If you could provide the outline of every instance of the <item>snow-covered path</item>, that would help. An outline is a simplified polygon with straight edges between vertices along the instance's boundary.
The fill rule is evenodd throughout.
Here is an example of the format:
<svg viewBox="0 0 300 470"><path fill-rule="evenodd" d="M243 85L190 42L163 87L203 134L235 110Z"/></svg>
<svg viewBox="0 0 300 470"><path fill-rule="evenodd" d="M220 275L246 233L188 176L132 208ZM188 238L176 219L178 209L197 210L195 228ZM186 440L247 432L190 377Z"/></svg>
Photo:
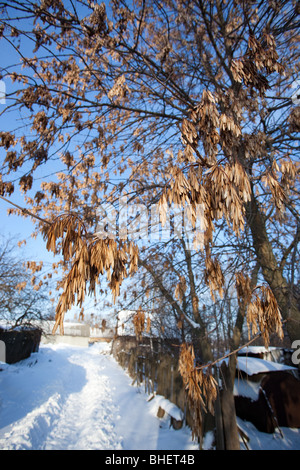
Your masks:
<svg viewBox="0 0 300 470"><path fill-rule="evenodd" d="M107 352L107 346L98 344L88 348L77 348L65 345L41 346L40 351L21 363L13 365L3 365L0 374L0 449L68 450L138 450L142 449L153 450L197 450L197 444L192 442L189 428L178 431L169 428L169 421L159 420L156 416L156 410L143 391L131 386L131 380Z"/></svg>

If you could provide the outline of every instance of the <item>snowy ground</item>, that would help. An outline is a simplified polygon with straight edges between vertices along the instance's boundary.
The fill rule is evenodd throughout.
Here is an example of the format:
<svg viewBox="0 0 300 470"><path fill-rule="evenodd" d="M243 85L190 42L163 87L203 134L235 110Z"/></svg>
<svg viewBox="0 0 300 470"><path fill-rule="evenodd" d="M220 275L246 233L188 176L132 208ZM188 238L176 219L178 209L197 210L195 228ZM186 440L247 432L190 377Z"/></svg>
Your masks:
<svg viewBox="0 0 300 470"><path fill-rule="evenodd" d="M197 449L197 445L192 440L189 428L177 431L169 428L169 422L157 419L152 402L147 401L149 397L136 387L131 386L131 380L116 362L105 350L107 346L99 344L87 348L67 346L68 345L41 346L40 351L21 363L10 365L4 364L0 373L0 449L67 450L140 450L175 449L190 450Z"/></svg>
<svg viewBox="0 0 300 470"><path fill-rule="evenodd" d="M0 449L17 450L169 450L197 450L198 446L191 438L191 433L188 427L176 431L169 427L169 420L156 418L157 406L155 400L149 401L142 389L131 386L131 380L127 375L109 354L107 345L99 344L86 348L60 345L42 345L39 351L26 360L14 365L0 364L0 442ZM250 448L255 449L300 449L300 430L283 429L284 437L259 433L248 423L241 422L242 426L251 437Z"/></svg>

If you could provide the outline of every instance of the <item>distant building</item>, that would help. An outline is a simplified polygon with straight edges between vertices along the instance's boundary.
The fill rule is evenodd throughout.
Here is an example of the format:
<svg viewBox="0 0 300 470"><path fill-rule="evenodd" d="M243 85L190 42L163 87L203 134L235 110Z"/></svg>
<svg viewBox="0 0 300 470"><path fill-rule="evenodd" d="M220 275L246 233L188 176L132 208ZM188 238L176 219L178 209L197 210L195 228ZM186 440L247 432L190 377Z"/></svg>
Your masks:
<svg viewBox="0 0 300 470"><path fill-rule="evenodd" d="M90 326L86 324L77 322L64 322L64 334L61 336L59 328L54 335L52 333L55 322L53 321L41 321L38 326L43 330L42 343L65 343L70 344L76 346L88 346L90 337Z"/></svg>

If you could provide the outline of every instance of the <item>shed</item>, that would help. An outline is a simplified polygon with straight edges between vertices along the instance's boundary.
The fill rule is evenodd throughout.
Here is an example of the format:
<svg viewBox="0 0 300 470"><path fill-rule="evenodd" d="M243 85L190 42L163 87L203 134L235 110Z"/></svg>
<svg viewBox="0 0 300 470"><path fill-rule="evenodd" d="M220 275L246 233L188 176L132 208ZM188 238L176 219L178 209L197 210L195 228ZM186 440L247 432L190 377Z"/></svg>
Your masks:
<svg viewBox="0 0 300 470"><path fill-rule="evenodd" d="M237 416L251 422L261 431L271 433L279 426L283 426L300 428L300 387L299 372L297 368L276 362L263 359L257 357L239 356L237 366L237 375L234 386L235 403Z"/></svg>

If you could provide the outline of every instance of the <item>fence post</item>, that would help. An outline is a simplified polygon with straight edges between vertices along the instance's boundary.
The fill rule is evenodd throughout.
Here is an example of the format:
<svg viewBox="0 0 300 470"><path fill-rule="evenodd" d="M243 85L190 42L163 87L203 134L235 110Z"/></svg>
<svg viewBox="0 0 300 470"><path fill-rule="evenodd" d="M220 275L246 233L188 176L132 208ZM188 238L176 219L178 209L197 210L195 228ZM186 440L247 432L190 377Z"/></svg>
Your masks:
<svg viewBox="0 0 300 470"><path fill-rule="evenodd" d="M171 397L172 383L171 384L172 378L172 374L171 369L172 365L171 358L166 358L165 374L164 393L164 397L168 399L172 398Z"/></svg>
<svg viewBox="0 0 300 470"><path fill-rule="evenodd" d="M137 358L137 366L136 370L137 376L137 384L139 385L143 382L144 374L144 367L143 369L144 362L143 357L138 355Z"/></svg>
<svg viewBox="0 0 300 470"><path fill-rule="evenodd" d="M157 381L157 360L152 355L150 362L150 366L151 372L150 370L151 378L152 392L154 393L156 389Z"/></svg>
<svg viewBox="0 0 300 470"><path fill-rule="evenodd" d="M164 354L159 354L158 364L157 379L157 393L160 395L164 396L165 388L165 359L163 355Z"/></svg>
<svg viewBox="0 0 300 470"><path fill-rule="evenodd" d="M183 412L185 415L185 392L183 384L182 378L178 370L178 361L174 362L174 363L172 375L173 375L172 392L172 402L178 406Z"/></svg>
<svg viewBox="0 0 300 470"><path fill-rule="evenodd" d="M132 349L130 353L130 355L128 363L128 372L131 378L135 379L136 377L136 351Z"/></svg>
<svg viewBox="0 0 300 470"><path fill-rule="evenodd" d="M215 413L216 435L216 450L225 450L224 433L222 414L221 404L220 399L220 392L218 387L217 392L217 396L215 404ZM216 369L216 379L219 384L219 371L217 367Z"/></svg>
<svg viewBox="0 0 300 470"><path fill-rule="evenodd" d="M223 420L224 432L224 438L225 442L226 450L239 450L240 448L239 438L237 425L236 420L236 415L234 399L233 390L233 381L231 373L230 367L226 365L225 360L221 365L221 369L223 385L223 389L220 393L221 408ZM233 360L231 355L230 359Z"/></svg>

